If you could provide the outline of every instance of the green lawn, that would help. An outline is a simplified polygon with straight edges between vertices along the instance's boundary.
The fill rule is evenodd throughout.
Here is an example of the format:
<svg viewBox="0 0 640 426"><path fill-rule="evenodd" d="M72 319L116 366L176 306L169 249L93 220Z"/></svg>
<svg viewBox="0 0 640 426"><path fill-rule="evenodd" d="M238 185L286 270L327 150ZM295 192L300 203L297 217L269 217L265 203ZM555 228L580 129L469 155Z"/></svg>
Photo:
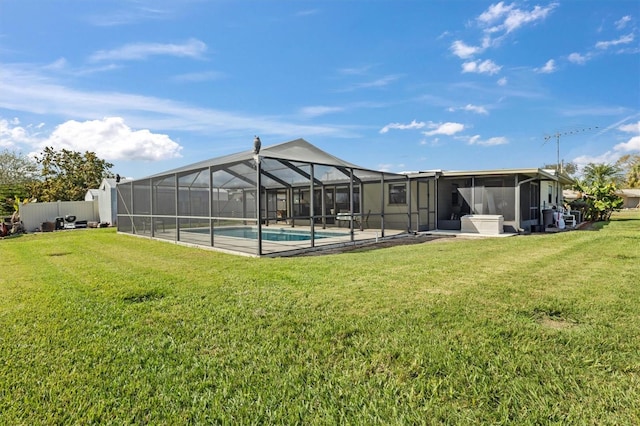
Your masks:
<svg viewBox="0 0 640 426"><path fill-rule="evenodd" d="M640 425L640 212L616 214L610 223L598 223L590 230L495 239L451 240L323 256L265 259L241 257L116 234L111 228L27 235L0 241L0 424L182 424L187 423L258 424L559 424Z"/></svg>

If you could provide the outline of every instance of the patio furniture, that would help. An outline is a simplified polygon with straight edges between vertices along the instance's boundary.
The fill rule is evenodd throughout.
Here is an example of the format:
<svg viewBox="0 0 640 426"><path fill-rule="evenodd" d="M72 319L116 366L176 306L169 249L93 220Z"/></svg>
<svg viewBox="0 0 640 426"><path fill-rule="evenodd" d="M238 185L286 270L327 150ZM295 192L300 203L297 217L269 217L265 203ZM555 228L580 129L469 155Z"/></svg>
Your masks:
<svg viewBox="0 0 640 426"><path fill-rule="evenodd" d="M566 227L570 227L574 229L577 224L575 215L569 213L563 212L562 217L565 223Z"/></svg>
<svg viewBox="0 0 640 426"><path fill-rule="evenodd" d="M286 217L287 216L286 211L287 210L277 210L276 213L276 223L280 221L283 221L288 224L288 221Z"/></svg>
<svg viewBox="0 0 640 426"><path fill-rule="evenodd" d="M341 222L346 222L348 223L353 219L357 226L359 226L359 217L356 215L354 215L350 212L338 212L336 218L336 220L339 228L341 226Z"/></svg>

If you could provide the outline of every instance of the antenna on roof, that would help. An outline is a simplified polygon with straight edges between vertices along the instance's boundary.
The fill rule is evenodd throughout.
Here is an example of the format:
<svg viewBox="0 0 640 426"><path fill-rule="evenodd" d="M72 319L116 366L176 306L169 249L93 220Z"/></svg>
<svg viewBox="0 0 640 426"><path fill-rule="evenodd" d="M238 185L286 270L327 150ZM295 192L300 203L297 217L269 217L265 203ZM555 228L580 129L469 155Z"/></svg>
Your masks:
<svg viewBox="0 0 640 426"><path fill-rule="evenodd" d="M557 132L551 135L544 136L544 143L548 142L551 139L555 137L556 141L557 161L556 166L556 170L558 173L562 172L562 165L560 161L560 136L569 136L574 134L581 133L593 130L598 129L598 126L591 127L562 132Z"/></svg>

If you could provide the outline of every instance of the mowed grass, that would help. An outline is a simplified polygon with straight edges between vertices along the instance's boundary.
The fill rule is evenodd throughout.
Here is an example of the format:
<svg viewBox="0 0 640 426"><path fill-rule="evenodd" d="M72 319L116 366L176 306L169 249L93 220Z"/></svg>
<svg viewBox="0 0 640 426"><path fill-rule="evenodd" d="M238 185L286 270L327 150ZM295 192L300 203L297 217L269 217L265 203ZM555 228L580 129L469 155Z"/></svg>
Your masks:
<svg viewBox="0 0 640 426"><path fill-rule="evenodd" d="M0 241L0 424L274 424L640 424L640 212L616 214L610 223L598 223L590 230L496 239L442 240L421 244L309 257L262 259L241 257L121 235L110 229L34 234Z"/></svg>

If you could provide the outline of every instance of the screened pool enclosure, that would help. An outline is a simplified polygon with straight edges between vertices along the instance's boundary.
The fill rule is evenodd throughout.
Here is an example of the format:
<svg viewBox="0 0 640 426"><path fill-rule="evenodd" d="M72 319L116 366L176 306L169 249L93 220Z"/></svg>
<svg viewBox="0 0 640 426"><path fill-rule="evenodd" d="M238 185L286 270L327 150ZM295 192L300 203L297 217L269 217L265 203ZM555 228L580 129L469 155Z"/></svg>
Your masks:
<svg viewBox="0 0 640 426"><path fill-rule="evenodd" d="M382 238L405 233L411 230L411 188L405 175L369 170L344 161L321 150L301 138L293 141L204 161L145 178L118 184L118 228L119 232L259 256L272 255Z"/></svg>

